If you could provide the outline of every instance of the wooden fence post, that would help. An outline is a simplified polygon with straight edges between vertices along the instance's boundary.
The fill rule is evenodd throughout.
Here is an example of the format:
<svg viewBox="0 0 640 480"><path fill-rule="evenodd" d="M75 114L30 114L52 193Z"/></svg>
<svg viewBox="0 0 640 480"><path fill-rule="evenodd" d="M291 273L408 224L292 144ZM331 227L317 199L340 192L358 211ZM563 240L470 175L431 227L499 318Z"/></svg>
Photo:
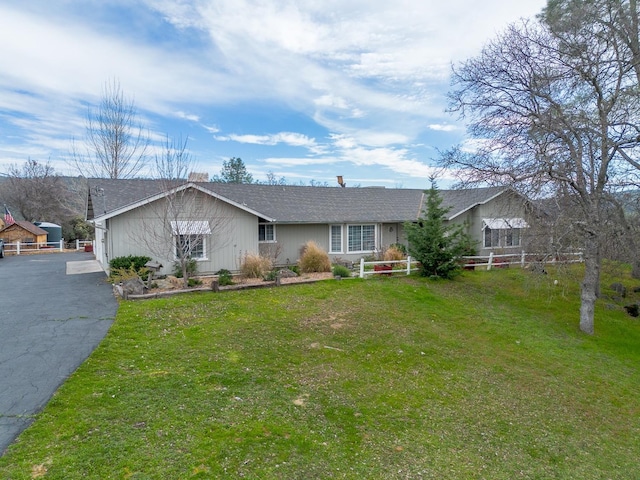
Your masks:
<svg viewBox="0 0 640 480"><path fill-rule="evenodd" d="M493 252L490 252L490 253L487 266L487 271L491 270L493 259Z"/></svg>
<svg viewBox="0 0 640 480"><path fill-rule="evenodd" d="M360 264L360 278L364 278L364 257L361 257Z"/></svg>
<svg viewBox="0 0 640 480"><path fill-rule="evenodd" d="M411 269L411 256L408 256L407 259L407 275L410 275Z"/></svg>
<svg viewBox="0 0 640 480"><path fill-rule="evenodd" d="M16 254L19 255L20 255L20 241L19 239L16 243L17 247Z"/></svg>
<svg viewBox="0 0 640 480"><path fill-rule="evenodd" d="M524 250L523 249L521 256L521 268L524 268L525 266L525 261L526 255Z"/></svg>

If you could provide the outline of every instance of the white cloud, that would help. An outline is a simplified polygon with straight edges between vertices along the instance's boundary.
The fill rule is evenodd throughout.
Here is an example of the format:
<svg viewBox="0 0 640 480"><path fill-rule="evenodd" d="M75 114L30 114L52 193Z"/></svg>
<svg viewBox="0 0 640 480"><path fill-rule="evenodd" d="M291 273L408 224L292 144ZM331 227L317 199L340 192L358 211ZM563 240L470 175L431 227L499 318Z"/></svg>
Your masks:
<svg viewBox="0 0 640 480"><path fill-rule="evenodd" d="M216 139L260 146L305 148L313 158L280 158L270 149L265 162L288 161L294 166L341 162L356 165L380 167L408 175L428 176L430 169L409 146L418 142L432 148L427 137L432 132L460 133L444 111L450 64L477 53L482 44L510 21L535 14L546 4L546 0L524 0L517 2L487 0L480 5L466 0L437 1L387 0L301 0L285 2L277 0L117 0L90 3L72 0L62 2L3 0L0 10L0 122L16 130L16 141L8 148L8 140L0 140L0 150L18 151L21 140L39 152L59 152L70 137L82 135L87 104L96 103L106 79L118 78L125 92L133 96L141 114L155 127L179 120L188 129L196 122ZM278 133L263 135L240 134L220 135L219 125L229 124L216 112L254 104L296 112L324 128L333 137L320 141L296 125L277 125ZM115 7L131 15L101 17L99 12Z"/></svg>
<svg viewBox="0 0 640 480"><path fill-rule="evenodd" d="M450 132L455 131L461 129L458 126L450 124L432 124L428 125L429 130L430 129L436 131Z"/></svg>
<svg viewBox="0 0 640 480"><path fill-rule="evenodd" d="M315 153L320 153L324 151L323 147L317 144L316 140L300 133L290 132L280 132L275 134L263 135L244 134L242 135L234 134L215 136L218 141L231 141L250 144L275 146L281 144L296 147L303 147Z"/></svg>
<svg viewBox="0 0 640 480"><path fill-rule="evenodd" d="M193 122L199 122L200 120L199 116L194 114L190 114L180 111L175 112L175 114L178 118L184 119Z"/></svg>

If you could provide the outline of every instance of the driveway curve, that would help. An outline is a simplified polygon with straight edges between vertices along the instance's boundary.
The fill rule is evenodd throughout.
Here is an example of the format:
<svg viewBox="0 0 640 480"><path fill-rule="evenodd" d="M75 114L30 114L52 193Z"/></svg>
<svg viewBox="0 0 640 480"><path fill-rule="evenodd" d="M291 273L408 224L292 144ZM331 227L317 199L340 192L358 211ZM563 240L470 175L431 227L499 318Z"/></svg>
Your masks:
<svg viewBox="0 0 640 480"><path fill-rule="evenodd" d="M113 322L118 306L110 285L105 282L105 274L93 260L93 253L78 252L35 255L7 256L0 260L0 455L34 419L36 414L43 408L57 389L91 353L103 339Z"/></svg>

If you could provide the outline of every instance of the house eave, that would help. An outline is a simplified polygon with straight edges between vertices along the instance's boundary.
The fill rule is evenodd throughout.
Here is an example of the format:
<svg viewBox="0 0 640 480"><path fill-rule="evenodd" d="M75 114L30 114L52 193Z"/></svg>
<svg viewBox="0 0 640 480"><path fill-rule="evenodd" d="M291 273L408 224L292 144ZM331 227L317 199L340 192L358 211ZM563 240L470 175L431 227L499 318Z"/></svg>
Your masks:
<svg viewBox="0 0 640 480"><path fill-rule="evenodd" d="M88 220L95 222L101 222L120 215L140 207L144 206L173 194L189 188L193 188L211 197L224 202L248 213L265 219L270 222L274 222L276 219L259 212L243 204L236 202L192 182L188 182L166 191L155 194L128 205L123 206L113 210L94 217Z"/></svg>
<svg viewBox="0 0 640 480"><path fill-rule="evenodd" d="M469 205L464 209L454 214L447 217L447 220L450 221L454 219L475 208L480 205L484 205L492 201L502 195L511 189L506 188L489 197L482 201L474 203Z"/></svg>

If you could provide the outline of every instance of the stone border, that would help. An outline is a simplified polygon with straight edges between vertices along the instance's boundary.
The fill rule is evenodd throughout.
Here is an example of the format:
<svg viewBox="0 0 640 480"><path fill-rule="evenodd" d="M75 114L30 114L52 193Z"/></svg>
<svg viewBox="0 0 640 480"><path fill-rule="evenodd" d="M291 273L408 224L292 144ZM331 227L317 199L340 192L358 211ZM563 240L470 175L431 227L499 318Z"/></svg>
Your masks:
<svg viewBox="0 0 640 480"><path fill-rule="evenodd" d="M261 283L249 284L241 285L243 284L224 286L219 286L214 282L212 288L206 287L197 287L188 289L168 290L159 292L136 295L129 295L125 297L120 297L126 300L139 300L168 297L180 294L196 292L212 292L235 291L249 289L255 289L275 287L299 285L306 284L335 279L336 278L325 278L323 279L312 279L288 283L282 283L278 281L268 281Z"/></svg>

